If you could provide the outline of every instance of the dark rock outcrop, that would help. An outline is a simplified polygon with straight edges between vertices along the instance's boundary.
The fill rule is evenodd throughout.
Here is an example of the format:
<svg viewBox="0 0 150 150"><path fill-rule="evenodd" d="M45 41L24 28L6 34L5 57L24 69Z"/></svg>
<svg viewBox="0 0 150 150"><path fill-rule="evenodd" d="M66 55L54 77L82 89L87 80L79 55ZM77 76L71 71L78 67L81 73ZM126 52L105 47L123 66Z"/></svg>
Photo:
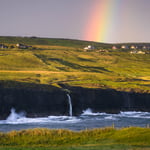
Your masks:
<svg viewBox="0 0 150 150"><path fill-rule="evenodd" d="M4 119L9 115L11 108L15 108L16 112L25 111L27 116L34 117L40 116L57 115L69 115L69 106L67 98L67 92L70 91L70 94L72 102L73 111L73 115L79 115L83 112L82 111L88 108L90 108L95 112L100 112L117 113L121 111L146 111L150 112L150 94L146 93L142 94L143 93L136 93L121 92L111 89L89 89L78 87L67 87L68 90L63 90L59 88L53 88L53 90L45 90L37 88L38 89L18 88L8 88L0 87L0 119Z"/></svg>
<svg viewBox="0 0 150 150"><path fill-rule="evenodd" d="M5 118L9 115L11 108L15 108L16 110L16 112L25 111L27 116L34 117L39 116L58 115L67 115L68 113L68 109L67 98L66 94L62 91L61 90L47 91L40 91L20 89L0 89L0 118Z"/></svg>
<svg viewBox="0 0 150 150"><path fill-rule="evenodd" d="M72 99L74 114L78 115L78 114L82 113L82 110L84 110L88 108L90 108L95 112L101 112L114 113L118 113L121 111L146 111L150 112L150 94L146 93L141 93L127 92L123 92L117 91L113 89L88 89L76 87L72 87L70 90L72 91L71 95Z"/></svg>

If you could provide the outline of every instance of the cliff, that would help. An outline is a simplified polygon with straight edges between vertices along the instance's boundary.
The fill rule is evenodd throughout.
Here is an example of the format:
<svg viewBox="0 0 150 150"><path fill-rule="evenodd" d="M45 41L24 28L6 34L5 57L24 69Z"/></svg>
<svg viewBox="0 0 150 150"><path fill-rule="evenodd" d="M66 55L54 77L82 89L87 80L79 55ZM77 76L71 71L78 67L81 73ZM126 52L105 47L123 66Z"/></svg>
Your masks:
<svg viewBox="0 0 150 150"><path fill-rule="evenodd" d="M90 89L78 87L67 87L68 91L63 89L50 86L51 90L47 89L34 88L27 89L29 88L7 88L0 86L0 119L5 119L9 115L11 108L15 108L17 112L24 111L26 112L26 116L31 117L43 116L56 115L69 115L69 107L67 93L69 92L71 98L73 110L73 115L80 115L84 109L91 108L95 112L100 112L117 113L120 111L146 111L150 112L150 94L146 93L122 92L111 89Z"/></svg>
<svg viewBox="0 0 150 150"><path fill-rule="evenodd" d="M121 111L150 111L150 94L146 93L125 92L117 91L113 89L89 89L73 87L74 88L71 88L72 93L71 94L72 100L73 102L74 114L76 114L80 113L87 108L91 108L94 112L102 112L113 113L117 113Z"/></svg>

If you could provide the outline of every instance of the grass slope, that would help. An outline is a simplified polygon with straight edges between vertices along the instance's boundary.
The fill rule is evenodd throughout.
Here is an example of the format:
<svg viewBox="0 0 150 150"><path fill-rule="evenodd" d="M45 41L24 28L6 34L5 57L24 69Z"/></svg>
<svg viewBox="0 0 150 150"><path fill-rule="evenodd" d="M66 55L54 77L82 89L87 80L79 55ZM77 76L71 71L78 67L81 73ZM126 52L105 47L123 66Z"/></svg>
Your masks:
<svg viewBox="0 0 150 150"><path fill-rule="evenodd" d="M4 37L0 37L0 43L21 43L33 45L39 49L34 50L28 49L23 50L14 48L10 49L0 49L0 80L11 81L24 82L40 84L45 84L57 86L59 87L60 83L67 84L71 86L79 86L89 88L112 88L117 90L126 91L146 92L150 93L150 55L148 54L143 55L137 54L131 54L127 51L113 51L108 49L110 52L97 52L102 47L109 47L109 44L97 43L92 42L97 45L97 49L88 52L84 52L83 47L91 44L91 42L75 40L55 39L38 38Z"/></svg>
<svg viewBox="0 0 150 150"><path fill-rule="evenodd" d="M32 129L17 131L12 131L8 133L0 133L0 150L3 149L16 149L20 147L21 149L21 147L25 149L37 149L35 148L42 149L71 149L86 150L90 149L94 150L103 149L113 149L117 150L126 149L136 149L145 150L149 148L150 150L150 129L148 128L131 127L127 128L120 129L116 129L112 127L108 127L106 128L95 129L89 130L85 130L77 132L68 130L60 129L55 130L45 129Z"/></svg>
<svg viewBox="0 0 150 150"><path fill-rule="evenodd" d="M61 46L74 47L79 48L84 47L88 45L92 45L95 46L99 48L101 47L108 48L112 47L112 44L108 44L95 42L83 41L79 40L67 39L49 38L45 38L33 37L16 37L4 36L0 36L0 43L9 44L14 44L21 43L31 45L46 45L57 46Z"/></svg>

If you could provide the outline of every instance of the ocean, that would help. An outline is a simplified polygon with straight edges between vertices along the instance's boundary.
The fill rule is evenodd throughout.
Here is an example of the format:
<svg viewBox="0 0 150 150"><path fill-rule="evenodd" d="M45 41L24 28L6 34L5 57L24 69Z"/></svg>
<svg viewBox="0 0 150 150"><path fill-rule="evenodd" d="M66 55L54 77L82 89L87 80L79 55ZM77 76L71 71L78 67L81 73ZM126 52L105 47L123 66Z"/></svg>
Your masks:
<svg viewBox="0 0 150 150"><path fill-rule="evenodd" d="M60 129L67 129L77 131L88 129L97 128L108 127L113 126L117 128L127 127L132 126L142 127L146 127L150 125L150 113L148 112L137 112L135 111L121 112L117 114L99 113L100 112L95 113L94 114L90 108L89 108L85 110L84 110L82 114L79 116L50 116L44 117L30 118L26 117L24 113L16 113L14 108L11 110L11 114L8 116L6 120L0 120L0 132L6 132L14 130L20 130L32 128L39 128Z"/></svg>

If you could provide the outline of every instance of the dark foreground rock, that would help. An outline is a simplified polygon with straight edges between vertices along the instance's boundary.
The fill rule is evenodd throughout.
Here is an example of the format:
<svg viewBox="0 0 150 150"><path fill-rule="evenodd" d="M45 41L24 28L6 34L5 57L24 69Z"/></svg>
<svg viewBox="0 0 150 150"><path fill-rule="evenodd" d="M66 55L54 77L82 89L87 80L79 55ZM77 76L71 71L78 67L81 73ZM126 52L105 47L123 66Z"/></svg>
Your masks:
<svg viewBox="0 0 150 150"><path fill-rule="evenodd" d="M67 86L68 90L66 90L58 88L54 88L50 87L52 90L47 89L33 88L8 88L1 86L0 89L0 119L5 119L10 113L11 108L15 108L17 112L24 111L26 112L26 116L31 117L55 115L68 115L69 113L69 107L67 93L69 93L71 98L73 110L73 115L79 115L83 112L82 111L88 108L92 108L93 112L98 112L117 113L121 111L146 111L150 112L150 94L147 93L121 92L111 89L89 89L78 87L68 87Z"/></svg>

